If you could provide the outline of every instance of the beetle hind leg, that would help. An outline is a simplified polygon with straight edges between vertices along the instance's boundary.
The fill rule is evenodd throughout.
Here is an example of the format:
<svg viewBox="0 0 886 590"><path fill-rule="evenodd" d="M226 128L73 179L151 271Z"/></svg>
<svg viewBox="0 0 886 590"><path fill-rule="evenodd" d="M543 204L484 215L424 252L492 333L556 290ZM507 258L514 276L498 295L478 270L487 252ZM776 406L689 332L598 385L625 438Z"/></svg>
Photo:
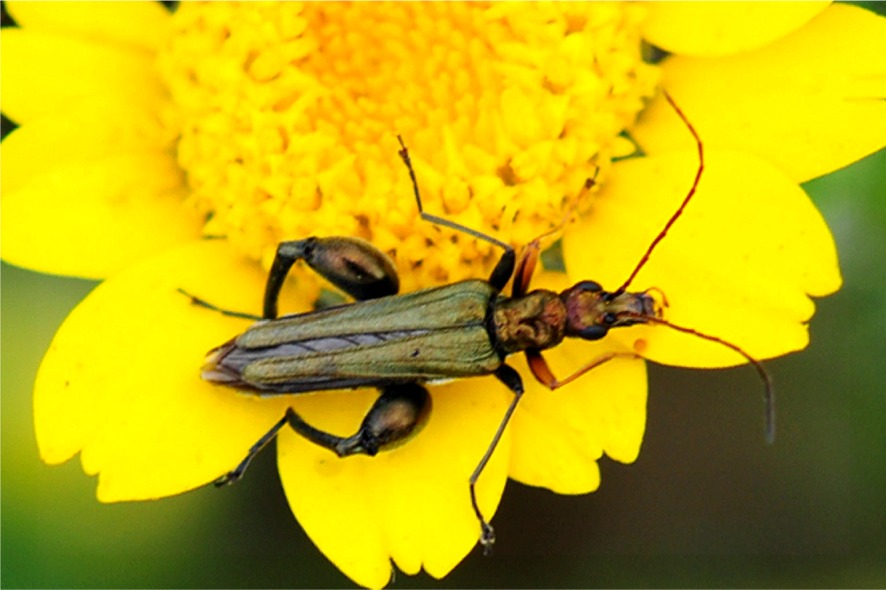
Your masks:
<svg viewBox="0 0 886 590"><path fill-rule="evenodd" d="M241 463L231 471L215 480L213 484L217 487L231 484L241 479L246 470L251 462L268 443L276 437L282 427L286 425L288 417L284 416L264 435L250 448L247 455Z"/></svg>
<svg viewBox="0 0 886 590"><path fill-rule="evenodd" d="M287 411L286 420L295 431L310 441L335 453L340 457L344 457L357 454L376 455L379 451L393 449L415 436L427 421L431 405L430 396L425 388L415 383L386 386L365 417L357 432L349 437L341 437L319 430L308 424L291 408Z"/></svg>
<svg viewBox="0 0 886 590"><path fill-rule="evenodd" d="M277 301L284 281L292 265L299 260L303 260L316 272L346 293L358 300L366 300L396 294L399 289L399 279L396 269L390 259L382 252L366 241L356 238L340 237L312 238L279 243L266 285L263 312L263 319L275 319L277 315Z"/></svg>
<svg viewBox="0 0 886 590"><path fill-rule="evenodd" d="M284 416L249 449L246 457L231 471L215 480L214 484L218 487L234 483L241 478L251 462L277 435L282 428L287 424L304 438L343 457L358 454L376 455L379 451L392 449L404 443L419 432L426 423L431 409L431 398L424 386L413 383L386 386L367 414L357 432L351 437L341 437L318 429L308 424L290 407Z"/></svg>

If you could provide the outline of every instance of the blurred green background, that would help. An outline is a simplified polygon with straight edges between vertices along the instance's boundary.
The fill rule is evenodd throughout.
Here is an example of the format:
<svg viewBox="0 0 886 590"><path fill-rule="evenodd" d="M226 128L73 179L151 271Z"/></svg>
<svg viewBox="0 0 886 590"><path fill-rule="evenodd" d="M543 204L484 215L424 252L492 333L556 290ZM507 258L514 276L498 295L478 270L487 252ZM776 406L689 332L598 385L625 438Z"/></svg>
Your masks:
<svg viewBox="0 0 886 590"><path fill-rule="evenodd" d="M627 466L603 460L601 489L593 495L566 497L510 482L494 522L498 539L493 556L485 558L476 550L445 580L398 575L394 587L886 587L886 281L886 152L882 152L805 187L828 220L838 244L845 284L839 293L820 302L811 326L812 342L807 351L767 363L776 383L779 433L774 447L764 445L759 382L750 368L708 372L651 367L647 436L638 462ZM208 488L156 502L104 505L95 500L95 480L84 475L76 459L60 467L45 466L38 458L32 423L31 388L40 359L63 319L95 284L42 275L2 265L2 587L347 587L352 585L310 544L289 511L277 478L273 452L262 454L243 483L221 491Z"/></svg>

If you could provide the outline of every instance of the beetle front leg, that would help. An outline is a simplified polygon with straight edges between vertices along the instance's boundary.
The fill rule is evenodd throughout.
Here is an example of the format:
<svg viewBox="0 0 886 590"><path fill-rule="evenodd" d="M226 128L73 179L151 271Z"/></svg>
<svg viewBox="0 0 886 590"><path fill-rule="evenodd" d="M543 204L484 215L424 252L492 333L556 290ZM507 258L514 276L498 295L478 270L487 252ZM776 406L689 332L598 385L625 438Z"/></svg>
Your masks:
<svg viewBox="0 0 886 590"><path fill-rule="evenodd" d="M480 476L488 463L504 432L524 392L524 387L519 373L507 364L502 364L493 374L513 392L514 396L486 451L470 477L469 482L470 495L473 509L481 525L480 543L484 550L485 556L490 554L495 541L494 529L481 513L476 495L476 485Z"/></svg>
<svg viewBox="0 0 886 590"><path fill-rule="evenodd" d="M552 390L555 390L573 381L593 369L607 362L616 358L638 359L641 358L639 354L628 352L613 352L607 353L593 360L573 373L561 380L555 377L549 367L541 352L537 350L530 349L525 351L526 356L530 370L539 382Z"/></svg>
<svg viewBox="0 0 886 590"><path fill-rule="evenodd" d="M358 300L366 300L396 294L399 289L399 279L396 269L390 259L382 252L366 241L357 238L343 237L312 238L302 240L283 242L279 244L266 285L263 312L263 319L275 319L277 315L277 304L281 287L292 265L299 260L303 260L315 271L346 293Z"/></svg>

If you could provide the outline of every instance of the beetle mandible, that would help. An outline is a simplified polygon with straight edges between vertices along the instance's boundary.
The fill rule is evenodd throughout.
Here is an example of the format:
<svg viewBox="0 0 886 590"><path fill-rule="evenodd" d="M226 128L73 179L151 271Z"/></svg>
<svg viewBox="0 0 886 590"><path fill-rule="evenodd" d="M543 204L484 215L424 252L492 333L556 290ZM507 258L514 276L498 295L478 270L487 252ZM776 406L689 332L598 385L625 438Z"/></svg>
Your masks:
<svg viewBox="0 0 886 590"><path fill-rule="evenodd" d="M287 425L310 441L343 457L356 454L373 455L404 443L428 420L431 401L424 382L492 374L515 394L488 447L469 478L470 501L481 526L480 543L487 551L494 542L494 530L479 509L474 488L525 391L520 374L505 362L508 355L523 351L535 378L553 391L617 356L637 357L634 353L620 352L597 358L563 379L556 379L541 353L569 337L595 341L604 337L610 329L644 323L658 324L722 344L738 353L755 367L765 383L767 437L772 439L774 419L771 380L762 365L738 347L719 338L668 322L650 292L628 292L629 286L695 194L704 169L704 149L697 132L670 96L664 96L692 134L698 150L699 165L689 192L622 285L610 292L594 281L581 281L561 293L543 289L528 290L539 253L539 237L528 245L518 260L513 247L488 235L424 211L409 153L401 138L399 155L408 169L421 219L489 242L504 251L488 280L472 279L398 296L399 280L395 267L387 256L364 240L343 237L311 238L280 243L267 280L262 317L245 332L209 352L201 373L205 380L266 396L374 386L381 392L354 435L343 438L310 426L292 408L249 450L243 462L214 482L220 486L239 480L253 458ZM277 301L289 269L300 260L357 301L353 303L305 313L277 317ZM511 297L501 294L513 276Z"/></svg>

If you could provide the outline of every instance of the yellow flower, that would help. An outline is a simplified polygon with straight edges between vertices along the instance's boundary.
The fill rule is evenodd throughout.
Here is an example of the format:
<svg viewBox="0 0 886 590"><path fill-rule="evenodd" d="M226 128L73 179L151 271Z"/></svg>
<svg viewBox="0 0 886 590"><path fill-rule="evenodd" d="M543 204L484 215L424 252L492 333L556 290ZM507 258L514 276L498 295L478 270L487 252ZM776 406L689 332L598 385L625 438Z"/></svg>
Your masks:
<svg viewBox="0 0 886 590"><path fill-rule="evenodd" d="M762 360L806 347L814 296L826 296L841 285L836 255L827 226L797 184L832 171L883 147L886 134L885 20L853 7L823 3L773 4L358 4L182 4L173 15L154 4L8 4L21 29L2 31L3 113L20 125L3 143L2 251L4 260L43 272L106 279L65 321L44 360L35 385L35 422L42 458L60 464L79 452L85 472L99 475L98 499L110 502L164 497L208 484L238 464L247 450L291 406L318 428L351 435L377 394L372 389L259 399L199 380L204 353L245 329L250 323L191 305L179 288L227 309L257 312L267 271L278 241L314 235L358 235L391 254L401 275L403 291L487 275L501 253L489 244L419 220L396 134L410 147L426 210L518 246L553 228L572 210L581 218L562 229L565 273L544 272L533 285L560 286L591 278L611 290L622 284L688 191L699 165L691 134L661 96L667 89L704 141L706 166L694 199L630 286L667 295L666 320L730 341ZM295 517L330 560L357 583L378 588L388 582L392 562L403 572L445 576L477 544L479 528L470 503L467 482L513 395L493 377L430 386L434 407L427 427L406 445L380 455L340 460L284 428L277 442L280 476ZM565 494L596 490L601 455L631 463L638 455L645 422L645 361L615 359L555 393L538 385L515 355L527 392L478 485L479 504L487 517L493 515L508 477ZM690 367L723 367L744 361L723 346L656 325L615 330L601 342L569 342L545 354L560 378L607 352L641 351L646 360ZM322 288L315 276L299 267L283 291L282 311L308 310ZM643 60L643 40L670 53L656 65ZM600 190L587 194L579 189L594 174Z"/></svg>

